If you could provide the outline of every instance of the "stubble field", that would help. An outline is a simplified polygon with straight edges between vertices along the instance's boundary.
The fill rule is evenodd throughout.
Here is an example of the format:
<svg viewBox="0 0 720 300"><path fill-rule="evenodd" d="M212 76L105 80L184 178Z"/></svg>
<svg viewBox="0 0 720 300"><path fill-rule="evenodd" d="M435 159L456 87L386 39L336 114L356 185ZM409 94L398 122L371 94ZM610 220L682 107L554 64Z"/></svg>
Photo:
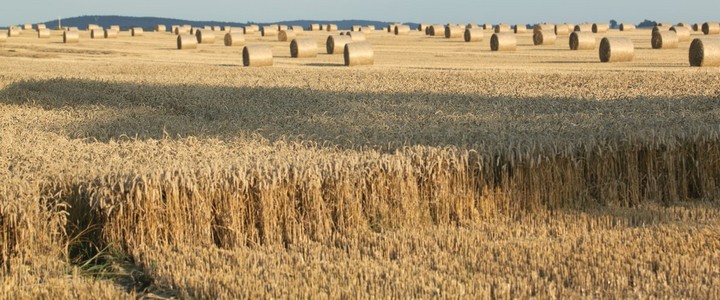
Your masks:
<svg viewBox="0 0 720 300"><path fill-rule="evenodd" d="M121 298L140 297L219 298L529 298L646 298L713 298L720 294L720 86L720 68L689 68L686 41L677 49L651 50L649 29L626 33L611 30L606 36L631 36L636 46L633 63L599 64L597 51L568 51L567 37L560 37L554 46L532 46L532 33L518 35L519 50L505 54L489 51L489 30L480 44L426 36L418 32L398 37L379 31L367 35L376 53L374 66L343 68L341 54L305 59L291 59L288 43L253 35L246 43L272 45L275 57L273 68L242 68L242 49L217 43L186 51L175 50L175 35L153 32L134 38L122 31L117 40L92 40L83 32L80 44L64 45L57 30L49 40L39 40L31 32L0 44L0 213L3 298ZM323 47L327 33L305 32Z"/></svg>

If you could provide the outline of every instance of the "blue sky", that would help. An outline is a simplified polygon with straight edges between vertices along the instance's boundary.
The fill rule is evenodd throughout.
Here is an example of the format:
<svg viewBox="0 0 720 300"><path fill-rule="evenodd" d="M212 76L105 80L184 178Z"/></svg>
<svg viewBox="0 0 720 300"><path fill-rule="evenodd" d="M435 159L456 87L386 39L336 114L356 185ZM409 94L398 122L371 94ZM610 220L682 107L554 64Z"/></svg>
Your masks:
<svg viewBox="0 0 720 300"><path fill-rule="evenodd" d="M0 25L33 23L84 15L158 16L203 21L269 22L302 19L340 20L345 19L362 19L382 21L437 23L483 23L594 22L608 21L612 18L622 22L638 23L645 19L666 22L691 22L720 21L720 0L671 1L667 0L618 0L586 1L544 0L540 1L518 0L497 0L493 1L427 0L370 0L342 1L338 0L252 1L194 1L180 0L175 1L131 0L101 1L73 0L49 1L26 0L10 1L3 3L0 12Z"/></svg>

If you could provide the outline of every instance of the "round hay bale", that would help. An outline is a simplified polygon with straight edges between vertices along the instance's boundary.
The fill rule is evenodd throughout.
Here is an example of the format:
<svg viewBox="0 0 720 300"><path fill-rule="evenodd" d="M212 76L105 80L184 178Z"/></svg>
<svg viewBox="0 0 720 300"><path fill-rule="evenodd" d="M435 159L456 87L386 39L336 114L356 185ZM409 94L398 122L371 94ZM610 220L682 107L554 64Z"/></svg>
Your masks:
<svg viewBox="0 0 720 300"><path fill-rule="evenodd" d="M134 27L132 28L131 29L131 36L136 37L143 36L143 29L139 27Z"/></svg>
<svg viewBox="0 0 720 300"><path fill-rule="evenodd" d="M196 36L194 35L186 34L182 34L177 36L177 49L181 50L192 49L196 49L198 44L198 41Z"/></svg>
<svg viewBox="0 0 720 300"><path fill-rule="evenodd" d="M619 26L619 30L622 31L632 31L636 29L636 27L634 24L628 23L621 23Z"/></svg>
<svg viewBox="0 0 720 300"><path fill-rule="evenodd" d="M540 23L542 24L537 24L534 26L533 27L533 32L540 31L551 30L555 30L555 26L554 24L546 23Z"/></svg>
<svg viewBox="0 0 720 300"><path fill-rule="evenodd" d="M446 26L445 29L444 36L449 39L452 38L462 38L464 34L465 30L463 27L457 26Z"/></svg>
<svg viewBox="0 0 720 300"><path fill-rule="evenodd" d="M267 45L248 45L243 48L243 65L246 67L254 67L273 66L273 59L272 48Z"/></svg>
<svg viewBox="0 0 720 300"><path fill-rule="evenodd" d="M430 36L444 36L445 34L445 26L441 24L435 24L431 26L430 27Z"/></svg>
<svg viewBox="0 0 720 300"><path fill-rule="evenodd" d="M676 32L677 36L679 42L685 42L690 41L691 36L691 32L690 28L682 26L674 26L670 28L670 31L672 31Z"/></svg>
<svg viewBox="0 0 720 300"><path fill-rule="evenodd" d="M359 42L366 41L366 37L364 33L360 32L348 32L346 35L350 36L353 42Z"/></svg>
<svg viewBox="0 0 720 300"><path fill-rule="evenodd" d="M672 31L656 31L652 33L651 44L653 49L669 49L678 48L679 41L676 32Z"/></svg>
<svg viewBox="0 0 720 300"><path fill-rule="evenodd" d="M291 41L290 45L290 49L291 57L296 58L309 58L316 57L318 53L317 43L314 38L296 38Z"/></svg>
<svg viewBox="0 0 720 300"><path fill-rule="evenodd" d="M701 31L702 27L702 25L697 23L692 25L692 30L696 32Z"/></svg>
<svg viewBox="0 0 720 300"><path fill-rule="evenodd" d="M491 38L490 43L490 47L492 51L515 51L517 46L517 40L515 34L511 33L494 33Z"/></svg>
<svg viewBox="0 0 720 300"><path fill-rule="evenodd" d="M94 29L90 30L90 35L91 39L100 39L104 38L104 30L97 29Z"/></svg>
<svg viewBox="0 0 720 300"><path fill-rule="evenodd" d="M409 34L411 30L410 26L408 25L396 25L394 28L394 34L397 35L402 35Z"/></svg>
<svg viewBox="0 0 720 300"><path fill-rule="evenodd" d="M118 25L111 25L110 28L111 29L115 31L119 31L118 32L120 31L120 26Z"/></svg>
<svg viewBox="0 0 720 300"><path fill-rule="evenodd" d="M177 27L176 29L175 27L174 33L177 35L186 34L190 34L190 29L183 27ZM117 31L116 29L115 31Z"/></svg>
<svg viewBox="0 0 720 300"><path fill-rule="evenodd" d="M295 32L291 30L280 30L278 34L278 41L288 41L294 39L296 36Z"/></svg>
<svg viewBox="0 0 720 300"><path fill-rule="evenodd" d="M42 39L46 38L50 38L51 33L49 29L43 28L44 29L39 29L37 30L38 38Z"/></svg>
<svg viewBox="0 0 720 300"><path fill-rule="evenodd" d="M553 30L543 30L539 31L534 31L533 36L533 41L534 45L538 46L549 45L554 45L556 41L557 37L557 36Z"/></svg>
<svg viewBox="0 0 720 300"><path fill-rule="evenodd" d="M653 27L652 31L653 33L659 31L669 31L671 27L669 26L657 25Z"/></svg>
<svg viewBox="0 0 720 300"><path fill-rule="evenodd" d="M596 41L595 36L592 32L571 32L569 39L569 44L570 50L594 50L596 45Z"/></svg>
<svg viewBox="0 0 720 300"><path fill-rule="evenodd" d="M634 44L630 38L622 37L606 37L601 40L599 48L599 57L601 62L628 62L633 60L634 56Z"/></svg>
<svg viewBox="0 0 720 300"><path fill-rule="evenodd" d="M289 28L289 29L293 30L296 34L297 35L303 34L305 30L304 29L302 26L296 25L294 25Z"/></svg>
<svg viewBox="0 0 720 300"><path fill-rule="evenodd" d="M427 31L427 27L430 25L427 24L419 24L417 28L417 30L421 32L425 32Z"/></svg>
<svg viewBox="0 0 720 300"><path fill-rule="evenodd" d="M20 29L15 27L10 27L9 29L8 27L7 36L10 37L16 37L20 36Z"/></svg>
<svg viewBox="0 0 720 300"><path fill-rule="evenodd" d="M63 43L67 43L65 44L72 43L79 43L79 32L77 31L64 31L63 34Z"/></svg>
<svg viewBox="0 0 720 300"><path fill-rule="evenodd" d="M484 30L479 28L469 28L464 30L464 38L465 42L480 42L483 40L484 36Z"/></svg>
<svg viewBox="0 0 720 300"><path fill-rule="evenodd" d="M465 25L465 29L482 29L479 24L469 23Z"/></svg>
<svg viewBox="0 0 720 300"><path fill-rule="evenodd" d="M225 46L231 47L236 46L243 46L245 42L245 36L243 33L239 32L229 32L225 34L224 38L224 42Z"/></svg>
<svg viewBox="0 0 720 300"><path fill-rule="evenodd" d="M690 24L686 22L680 22L676 24L675 27L686 27L691 30L692 28L691 24Z"/></svg>
<svg viewBox="0 0 720 300"><path fill-rule="evenodd" d="M496 33L508 33L513 32L513 31L510 25L502 23L495 26L494 31Z"/></svg>
<svg viewBox="0 0 720 300"><path fill-rule="evenodd" d="M278 31L287 30L290 28L286 25L277 25L277 27Z"/></svg>
<svg viewBox="0 0 720 300"><path fill-rule="evenodd" d="M370 65L374 64L374 53L371 44L366 42L352 42L354 43L349 43L344 46L344 60L345 66L349 66Z"/></svg>
<svg viewBox="0 0 720 300"><path fill-rule="evenodd" d="M571 31L569 26L565 24L556 24L554 28L554 33L557 35L568 35L570 32Z"/></svg>
<svg viewBox="0 0 720 300"><path fill-rule="evenodd" d="M201 28L207 30L212 31L214 30L214 26L208 25L206 25Z"/></svg>
<svg viewBox="0 0 720 300"><path fill-rule="evenodd" d="M37 24L36 26L37 30L47 29L46 25L41 23L42 24Z"/></svg>
<svg viewBox="0 0 720 300"><path fill-rule="evenodd" d="M526 33L528 30L527 25L523 24L516 24L514 27L514 33L518 34L521 33Z"/></svg>
<svg viewBox="0 0 720 300"><path fill-rule="evenodd" d="M362 32L371 33L375 31L375 27L373 26L364 26L366 27L362 27L360 31Z"/></svg>
<svg viewBox="0 0 720 300"><path fill-rule="evenodd" d="M673 26L674 25L670 22L658 22L657 21L656 26L664 27L668 28Z"/></svg>
<svg viewBox="0 0 720 300"><path fill-rule="evenodd" d="M702 24L702 32L706 35L713 35L720 34L720 23L714 22L707 22Z"/></svg>
<svg viewBox="0 0 720 300"><path fill-rule="evenodd" d="M328 32L336 31L338 30L338 26L335 24L327 24L325 27Z"/></svg>
<svg viewBox="0 0 720 300"><path fill-rule="evenodd" d="M262 26L261 29L261 35L264 37L276 37L278 34L277 27L275 26Z"/></svg>
<svg viewBox="0 0 720 300"><path fill-rule="evenodd" d="M23 29L26 30L32 30L33 28L32 29L32 24L27 23L29 24L24 24Z"/></svg>
<svg viewBox="0 0 720 300"><path fill-rule="evenodd" d="M696 38L691 43L689 51L689 61L691 66L705 67L710 66L720 66L720 39L716 38Z"/></svg>
<svg viewBox="0 0 720 300"><path fill-rule="evenodd" d="M109 29L105 29L103 32L104 39L105 38L107 39L112 38L117 38L118 36L118 32L117 30Z"/></svg>
<svg viewBox="0 0 720 300"><path fill-rule="evenodd" d="M308 28L308 30L313 31L320 31L321 29L320 24L311 24Z"/></svg>
<svg viewBox="0 0 720 300"><path fill-rule="evenodd" d="M358 25L352 25L351 27L351 31L352 31L356 32L361 30L362 26Z"/></svg>
<svg viewBox="0 0 720 300"><path fill-rule="evenodd" d="M333 35L329 35L326 41L326 46L327 54L340 54L342 50L340 49L344 49L345 44L352 42L352 38L349 36Z"/></svg>
<svg viewBox="0 0 720 300"><path fill-rule="evenodd" d="M162 24L158 24L157 26L156 24L156 32L166 32L167 30L166 26Z"/></svg>
<svg viewBox="0 0 720 300"><path fill-rule="evenodd" d="M574 31L583 32L594 32L593 29L593 24L579 24L574 27Z"/></svg>
<svg viewBox="0 0 720 300"><path fill-rule="evenodd" d="M201 44L211 44L215 43L215 35L213 31L212 30L202 29L198 29L195 33L196 38L198 43Z"/></svg>
<svg viewBox="0 0 720 300"><path fill-rule="evenodd" d="M482 24L483 29L486 30L493 30L493 25L488 23L484 24Z"/></svg>
<svg viewBox="0 0 720 300"><path fill-rule="evenodd" d="M592 24L592 32L595 33L606 33L609 29L609 24L607 23L596 23Z"/></svg>
<svg viewBox="0 0 720 300"><path fill-rule="evenodd" d="M177 34L176 31L177 27L178 28L180 27L177 25L171 25L170 30L171 33L176 34Z"/></svg>

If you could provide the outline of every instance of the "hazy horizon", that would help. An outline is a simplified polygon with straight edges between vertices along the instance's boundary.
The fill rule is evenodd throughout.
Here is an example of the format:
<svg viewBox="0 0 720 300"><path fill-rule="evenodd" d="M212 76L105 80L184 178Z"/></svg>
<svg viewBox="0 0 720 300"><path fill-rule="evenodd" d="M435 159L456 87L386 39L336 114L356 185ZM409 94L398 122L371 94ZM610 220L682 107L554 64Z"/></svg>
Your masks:
<svg viewBox="0 0 720 300"><path fill-rule="evenodd" d="M596 22L606 22L612 18L620 22L638 23L646 19L664 22L694 22L719 21L720 0L697 0L691 5L683 5L679 2L666 0L656 1L623 1L617 0L595 1L573 1L553 0L537 1L511 0L484 4L454 0L439 2L421 1L389 1L369 0L345 3L340 1L320 0L300 0L287 3L275 0L247 3L224 0L206 4L195 1L150 1L128 0L120 2L108 2L100 4L96 1L69 0L61 2L27 1L6 3L0 11L0 26L29 23L38 23L52 20L89 15L108 15L173 18L200 21L236 22L241 23L249 21L263 23L296 20L340 20L357 19L392 22L437 23L483 23Z"/></svg>

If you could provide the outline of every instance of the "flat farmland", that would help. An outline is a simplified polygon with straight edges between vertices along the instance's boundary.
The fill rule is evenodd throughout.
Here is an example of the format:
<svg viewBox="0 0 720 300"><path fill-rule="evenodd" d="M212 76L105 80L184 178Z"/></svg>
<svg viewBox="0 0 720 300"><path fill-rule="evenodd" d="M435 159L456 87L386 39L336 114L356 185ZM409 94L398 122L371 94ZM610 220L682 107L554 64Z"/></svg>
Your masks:
<svg viewBox="0 0 720 300"><path fill-rule="evenodd" d="M274 37L246 36L246 44L272 45L273 67L243 68L242 47L224 47L222 32L216 32L216 43L178 51L174 34L149 32L137 38L124 31L115 39L93 39L84 31L78 44L63 44L61 31L53 31L50 39L39 39L29 30L0 44L0 213L3 298L153 298L472 298L665 298L712 298L720 293L720 149L720 67L693 68L688 63L689 40L675 49L652 50L649 29L627 32L611 31L595 35L631 37L635 47L633 62L600 64L597 50L569 51L567 36L559 36L555 45L533 46L532 33L518 34L516 52L490 52L490 31L477 43L427 36L415 30L399 37L380 30L365 34L375 53L373 66L344 67L342 55L325 55L326 32L305 32L299 36L317 39L318 57L291 59L289 44Z"/></svg>

